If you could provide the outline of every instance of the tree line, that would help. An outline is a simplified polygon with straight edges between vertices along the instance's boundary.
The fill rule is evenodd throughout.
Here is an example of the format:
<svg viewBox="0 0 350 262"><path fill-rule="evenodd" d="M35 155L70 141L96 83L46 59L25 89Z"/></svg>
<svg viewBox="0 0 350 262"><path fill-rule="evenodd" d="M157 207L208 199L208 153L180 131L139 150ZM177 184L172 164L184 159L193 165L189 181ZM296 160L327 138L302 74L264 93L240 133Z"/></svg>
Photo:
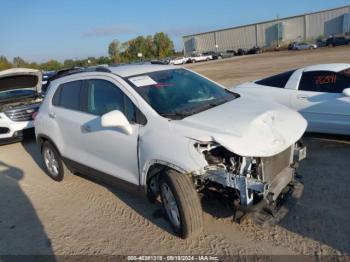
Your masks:
<svg viewBox="0 0 350 262"><path fill-rule="evenodd" d="M142 60L161 59L175 54L174 45L172 41L167 34L160 32L153 35L144 36L140 36L122 43L118 40L113 40L108 47L108 56L93 57L89 57L85 59L67 59L62 62L52 59L44 63L28 62L20 57L16 57L10 62L5 56L0 56L0 70L3 70L15 67L20 67L37 69L45 71L56 71L65 68L80 67L84 67L105 64L113 64L128 63Z"/></svg>

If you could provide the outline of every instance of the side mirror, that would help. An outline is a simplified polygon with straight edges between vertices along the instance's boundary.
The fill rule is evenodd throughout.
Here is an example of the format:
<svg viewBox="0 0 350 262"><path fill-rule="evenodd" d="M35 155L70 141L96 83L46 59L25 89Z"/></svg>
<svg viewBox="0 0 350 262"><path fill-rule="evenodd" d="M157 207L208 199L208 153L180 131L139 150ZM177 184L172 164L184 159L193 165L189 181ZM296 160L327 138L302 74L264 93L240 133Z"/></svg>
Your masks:
<svg viewBox="0 0 350 262"><path fill-rule="evenodd" d="M343 94L348 97L350 97L350 88L346 88L343 90Z"/></svg>
<svg viewBox="0 0 350 262"><path fill-rule="evenodd" d="M109 127L114 127L122 129L126 134L131 135L132 133L132 128L129 122L125 116L121 111L117 110L113 110L101 116L101 126L104 127L108 128Z"/></svg>

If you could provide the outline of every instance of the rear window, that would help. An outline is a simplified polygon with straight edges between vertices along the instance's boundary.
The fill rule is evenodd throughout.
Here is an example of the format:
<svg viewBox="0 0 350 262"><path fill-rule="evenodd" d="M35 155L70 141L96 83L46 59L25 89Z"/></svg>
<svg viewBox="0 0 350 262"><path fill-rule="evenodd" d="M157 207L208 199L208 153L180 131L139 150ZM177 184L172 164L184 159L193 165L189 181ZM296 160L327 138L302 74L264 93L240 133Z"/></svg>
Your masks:
<svg viewBox="0 0 350 262"><path fill-rule="evenodd" d="M292 74L296 71L294 70L290 70L292 71L289 71L279 74L269 77L256 81L255 83L260 85L276 87L280 88L284 88Z"/></svg>

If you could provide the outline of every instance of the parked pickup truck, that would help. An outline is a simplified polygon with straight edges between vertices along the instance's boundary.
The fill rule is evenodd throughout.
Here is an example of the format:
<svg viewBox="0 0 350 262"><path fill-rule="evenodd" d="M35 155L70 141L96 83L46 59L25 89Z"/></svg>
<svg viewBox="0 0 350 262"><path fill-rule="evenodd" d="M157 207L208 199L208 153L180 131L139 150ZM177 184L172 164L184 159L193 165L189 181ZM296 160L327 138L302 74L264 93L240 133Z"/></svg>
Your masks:
<svg viewBox="0 0 350 262"><path fill-rule="evenodd" d="M41 100L42 75L40 71L31 69L21 68L16 68L12 69L6 70L0 72L0 144L18 141L22 139L25 134L29 133L33 133L33 113L38 111Z"/></svg>
<svg viewBox="0 0 350 262"><path fill-rule="evenodd" d="M196 54L189 57L188 61L192 63L200 62L204 61L208 61L213 59L212 55Z"/></svg>

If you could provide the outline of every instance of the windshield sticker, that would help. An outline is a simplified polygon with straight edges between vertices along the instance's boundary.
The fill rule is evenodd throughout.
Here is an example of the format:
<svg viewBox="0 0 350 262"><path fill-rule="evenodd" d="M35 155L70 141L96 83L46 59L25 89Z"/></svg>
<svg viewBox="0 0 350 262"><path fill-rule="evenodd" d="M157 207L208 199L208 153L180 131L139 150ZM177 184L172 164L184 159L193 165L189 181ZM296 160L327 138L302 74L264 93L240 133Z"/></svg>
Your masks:
<svg viewBox="0 0 350 262"><path fill-rule="evenodd" d="M141 87L145 86L156 85L157 83L152 78L147 75L143 75L141 76L133 77L129 78L129 82L130 81L137 87Z"/></svg>
<svg viewBox="0 0 350 262"><path fill-rule="evenodd" d="M336 82L336 75L319 75L321 76L316 76L314 77L315 81L316 86L317 85L330 84L335 84Z"/></svg>

